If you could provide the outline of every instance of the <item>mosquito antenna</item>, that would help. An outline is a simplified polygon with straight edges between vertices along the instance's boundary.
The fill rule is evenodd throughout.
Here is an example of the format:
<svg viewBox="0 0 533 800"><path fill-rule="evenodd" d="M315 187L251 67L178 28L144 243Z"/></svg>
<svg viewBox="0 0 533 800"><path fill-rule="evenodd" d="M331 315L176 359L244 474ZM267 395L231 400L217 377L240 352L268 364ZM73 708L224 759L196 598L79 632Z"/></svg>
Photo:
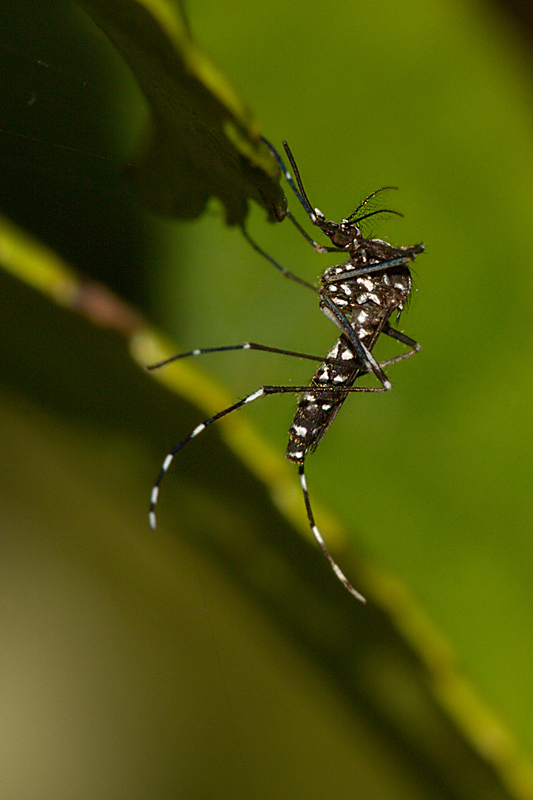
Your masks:
<svg viewBox="0 0 533 800"><path fill-rule="evenodd" d="M349 217L347 219L348 222L352 222L359 212L368 202L379 194L385 191L392 190L398 190L398 187L390 186L385 186L373 192L366 197L359 204Z"/></svg>
<svg viewBox="0 0 533 800"><path fill-rule="evenodd" d="M389 209L378 209L373 211L359 217L348 219L352 224L356 224L360 222L373 216L384 214L393 214L400 217L403 217L403 214L395 210Z"/></svg>

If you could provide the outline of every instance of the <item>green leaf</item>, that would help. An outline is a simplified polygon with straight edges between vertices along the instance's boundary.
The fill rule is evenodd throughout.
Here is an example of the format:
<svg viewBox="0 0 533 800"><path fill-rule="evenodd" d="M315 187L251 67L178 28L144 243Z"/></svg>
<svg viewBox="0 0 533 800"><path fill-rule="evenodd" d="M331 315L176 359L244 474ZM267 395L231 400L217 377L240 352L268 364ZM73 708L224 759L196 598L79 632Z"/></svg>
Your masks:
<svg viewBox="0 0 533 800"><path fill-rule="evenodd" d="M218 197L226 210L228 224L242 223L246 215L248 199L252 199L264 206L271 219L282 219L284 211L284 196L279 184L279 169L260 137L259 129L250 112L224 76L192 39L185 19L178 5L160 0L80 0L79 5L87 11L106 34L129 65L150 107L150 119L139 154L129 169L130 176L142 200L157 212L174 217L194 218L203 212L209 196Z"/></svg>
<svg viewBox="0 0 533 800"><path fill-rule="evenodd" d="M54 52L52 41L67 17L62 6L23 17L17 31L28 31L1 102L12 136L3 131L3 207L20 225L0 224L0 293L2 340L1 512L6 760L2 774L6 795L70 797L293 797L523 799L532 797L531 754L531 503L528 303L531 260L524 248L530 217L529 72L521 82L511 69L517 41L499 24L466 7L437 4L344 7L257 5L242 19L222 6L198 0L196 28L249 93L261 98L262 113L290 139L310 195L335 219L350 211L358 197L382 184L400 184L397 205L407 215L382 232L401 244L425 239L428 251L417 263L418 296L401 324L424 345L420 356L390 372L396 386L386 398L358 398L333 425L307 470L319 524L339 561L369 602L359 606L335 580L310 537L296 478L282 456L291 405L259 403L207 432L181 454L163 487L159 530L150 533L146 519L149 491L166 450L206 417L266 381L306 379L308 368L240 353L149 374L138 368L176 349L149 321L159 315L188 347L253 340L325 353L334 332L315 307L212 216L180 228L155 222L124 191L117 164L134 135L137 99L106 42L80 16ZM251 215L255 236L268 251L309 280L325 266L289 225L264 226L263 214ZM101 106L83 113L99 75L110 82ZM91 144L91 123L107 121L111 132ZM203 368L224 376L225 390L203 374ZM93 70L86 62L86 48L106 66ZM79 78L73 78L71 56L84 65ZM346 24L330 25L337 9Z"/></svg>

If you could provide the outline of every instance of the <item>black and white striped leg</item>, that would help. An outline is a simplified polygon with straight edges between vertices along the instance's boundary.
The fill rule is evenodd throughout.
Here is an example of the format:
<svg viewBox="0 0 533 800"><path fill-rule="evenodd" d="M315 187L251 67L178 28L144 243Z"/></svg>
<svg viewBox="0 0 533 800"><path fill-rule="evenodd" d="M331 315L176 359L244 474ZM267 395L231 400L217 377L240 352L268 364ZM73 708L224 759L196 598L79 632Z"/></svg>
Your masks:
<svg viewBox="0 0 533 800"><path fill-rule="evenodd" d="M199 424L193 431L169 451L164 461L161 469L152 489L149 512L149 521L152 529L156 529L156 515L155 511L159 496L160 486L173 461L176 454L189 442L201 433L209 426L223 417L264 396L278 394L299 394L309 391L309 384L297 386L265 385L249 395ZM359 392L372 393L388 391L385 387L316 387L312 390L317 397L321 395L329 397L337 392L343 394Z"/></svg>
<svg viewBox="0 0 533 800"><path fill-rule="evenodd" d="M175 361L191 357L214 353L244 350L252 350L273 353L318 362L346 364L343 360L328 359L323 356L316 356L299 352L282 349L251 342L244 342L242 344L196 349L182 353L176 354L164 360L148 366L145 368L151 371L158 369Z"/></svg>
<svg viewBox="0 0 533 800"><path fill-rule="evenodd" d="M169 451L164 461L161 469L152 489L149 513L149 522L152 529L156 529L156 513L155 511L159 496L160 485L171 465L177 452L190 441L201 433L210 425L223 417L256 400L265 395L265 391L263 387L201 423L185 438Z"/></svg>
<svg viewBox="0 0 533 800"><path fill-rule="evenodd" d="M365 604L367 599L355 589L333 558L328 549L316 524L310 502L304 468L304 464L300 463L298 467L300 480L308 519L312 532L324 555L337 577L351 594Z"/></svg>
<svg viewBox="0 0 533 800"><path fill-rule="evenodd" d="M147 366L146 369L152 371L158 369L178 360L208 354L223 352L244 350L242 351L252 350L272 353L329 364L340 364L344 365L346 362L338 359L330 359L326 357L312 355L264 345L252 342L246 342L241 344L235 345L222 346L211 348L199 348L182 353L176 354L162 361ZM405 353L390 358L378 363L377 366L381 369L396 363L417 353L422 348L413 340L409 340L406 344L412 341L417 346ZM388 382L384 389L387 392L390 388L390 382ZM354 391L362 391L362 387L358 387ZM367 371L372 372L371 367ZM396 335L391 338L398 338ZM402 337L401 342L405 341Z"/></svg>

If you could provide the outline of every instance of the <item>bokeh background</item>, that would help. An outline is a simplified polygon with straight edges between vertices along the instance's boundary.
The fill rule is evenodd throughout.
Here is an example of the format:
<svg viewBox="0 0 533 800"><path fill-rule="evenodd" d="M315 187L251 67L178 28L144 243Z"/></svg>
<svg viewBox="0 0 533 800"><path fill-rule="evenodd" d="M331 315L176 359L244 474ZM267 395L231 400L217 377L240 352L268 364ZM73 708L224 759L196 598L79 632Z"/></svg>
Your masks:
<svg viewBox="0 0 533 800"><path fill-rule="evenodd" d="M2 343L1 547L2 794L19 798L421 797L533 797L528 762L533 754L532 441L531 231L533 182L531 46L527 24L496 3L428 2L244 3L237 7L201 0L186 8L195 37L237 85L271 142L290 142L312 202L333 220L347 215L366 194L383 185L399 186L386 200L405 215L375 222L370 232L400 244L427 243L414 268L416 292L400 326L424 346L419 356L390 369L394 392L351 398L308 465L308 480L326 539L370 602L360 607L336 584L311 541L280 514L281 505L302 506L298 492L273 504L270 492L211 430L193 444L164 486L157 534L146 529L146 498L165 452L206 415L141 373L118 335L91 325L4 273L0 278ZM229 227L216 203L196 222L162 221L141 205L123 177L148 113L129 69L89 18L71 2L6 3L1 32L0 204L2 212L86 275L108 286L176 339L182 349L253 341L315 353L327 350L336 334L311 295L284 280ZM218 379L235 399L266 383L306 381L310 366L266 354L240 353L209 357L195 367ZM333 259L315 254L289 223L268 224L263 208L251 207L249 231L279 261L311 282ZM268 398L243 412L266 444L247 439L252 463L284 449L295 400ZM397 351L385 343L383 358Z"/></svg>

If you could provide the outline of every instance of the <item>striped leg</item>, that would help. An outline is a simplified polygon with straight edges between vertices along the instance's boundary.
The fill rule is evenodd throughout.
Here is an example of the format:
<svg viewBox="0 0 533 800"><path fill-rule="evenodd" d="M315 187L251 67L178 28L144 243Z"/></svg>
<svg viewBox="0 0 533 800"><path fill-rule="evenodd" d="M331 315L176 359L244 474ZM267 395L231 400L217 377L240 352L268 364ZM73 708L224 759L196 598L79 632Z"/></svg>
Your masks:
<svg viewBox="0 0 533 800"><path fill-rule="evenodd" d="M158 501L160 484L170 467L177 452L190 441L201 433L211 424L221 418L247 404L252 402L266 394L263 387L260 389L201 423L185 438L169 451L164 461L161 469L152 489L149 513L149 522L152 529L156 529L156 514L155 510Z"/></svg>
<svg viewBox="0 0 533 800"><path fill-rule="evenodd" d="M315 522L310 502L306 479L304 469L304 463L300 463L298 468L308 519L312 532L324 555L337 577L351 594L365 604L367 599L354 588L331 555Z"/></svg>
<svg viewBox="0 0 533 800"><path fill-rule="evenodd" d="M252 342L243 342L245 343L235 345L221 346L210 348L195 349L187 352L178 354L152 365L145 367L149 370L155 370L175 361L190 357L213 353L243 350L252 350L279 354L320 362L325 360L323 356L316 356L259 344Z"/></svg>
<svg viewBox="0 0 533 800"><path fill-rule="evenodd" d="M316 356L299 352L282 349L251 342L246 342L241 344L197 349L174 355L164 360L148 366L145 368L151 371L155 370L175 361L190 357L195 357L201 355L222 352L245 350L251 350L274 353L317 362L322 362L330 364L344 363L345 362L321 356ZM407 352L380 362L376 365L381 368L394 364L419 352L421 348L417 342L391 328L383 332L407 345L411 345L412 349Z"/></svg>
<svg viewBox="0 0 533 800"><path fill-rule="evenodd" d="M168 471L177 452L189 442L205 430L209 426L223 417L264 396L278 394L300 394L309 390L309 385L292 386L270 385L264 385L248 396L200 423L193 431L170 450L165 459L152 489L149 512L149 521L152 529L156 529L156 506L158 501L161 482ZM337 392L344 394L355 392L377 393L387 391L385 387L334 387L328 386L326 387L314 387L313 392L318 396L322 394L328 397Z"/></svg>

